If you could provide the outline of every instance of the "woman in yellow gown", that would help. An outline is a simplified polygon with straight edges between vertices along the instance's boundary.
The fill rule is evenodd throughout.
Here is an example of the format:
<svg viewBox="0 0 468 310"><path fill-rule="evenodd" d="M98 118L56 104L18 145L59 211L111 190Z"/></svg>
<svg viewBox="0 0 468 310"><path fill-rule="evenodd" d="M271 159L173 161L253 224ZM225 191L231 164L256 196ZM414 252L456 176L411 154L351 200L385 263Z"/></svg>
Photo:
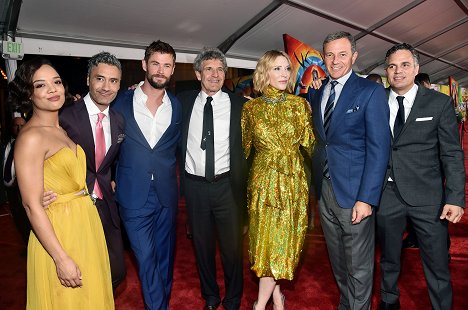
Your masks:
<svg viewBox="0 0 468 310"><path fill-rule="evenodd" d="M27 309L47 310L52 309L114 309L109 260L101 222L96 209L86 191L86 165L84 153L80 146L74 144L59 125L58 112L64 103L66 92L59 75L49 62L42 58L37 58L22 64L15 73L15 78L9 85L11 99L18 107L32 106L33 110L31 119L22 129L16 141L14 158L18 182L24 206L33 229L29 237L27 271ZM58 194L57 200L44 209L42 203L44 190L52 190Z"/></svg>
<svg viewBox="0 0 468 310"><path fill-rule="evenodd" d="M276 281L280 279L292 280L299 260L307 228L308 185L304 168L304 160L300 150L301 146L310 155L314 140L311 125L310 108L305 99L286 93L292 91L293 81L290 58L283 51L268 51L259 60L254 73L253 80L255 90L263 95L244 104L241 121L243 144L246 158L253 152L253 161L248 183L249 233L249 255L252 269L260 279L258 298L254 305L253 309L264 309L270 298L273 297L274 309L284 309L284 297Z"/></svg>

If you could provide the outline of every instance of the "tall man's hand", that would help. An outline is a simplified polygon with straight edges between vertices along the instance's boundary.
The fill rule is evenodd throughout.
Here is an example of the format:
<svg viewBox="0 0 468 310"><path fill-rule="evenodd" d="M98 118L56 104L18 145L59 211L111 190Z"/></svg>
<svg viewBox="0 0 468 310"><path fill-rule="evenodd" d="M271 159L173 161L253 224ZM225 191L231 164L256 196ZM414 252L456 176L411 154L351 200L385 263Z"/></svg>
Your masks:
<svg viewBox="0 0 468 310"><path fill-rule="evenodd" d="M443 209L440 219L445 219L453 223L458 223L461 219L464 213L464 209L456 205L446 204Z"/></svg>
<svg viewBox="0 0 468 310"><path fill-rule="evenodd" d="M57 195L55 192L51 191L44 191L43 196L43 205L44 209L47 209L49 205L57 199Z"/></svg>
<svg viewBox="0 0 468 310"><path fill-rule="evenodd" d="M364 202L358 201L354 205L352 213L352 224L358 224L367 217L371 216L372 214L372 206Z"/></svg>

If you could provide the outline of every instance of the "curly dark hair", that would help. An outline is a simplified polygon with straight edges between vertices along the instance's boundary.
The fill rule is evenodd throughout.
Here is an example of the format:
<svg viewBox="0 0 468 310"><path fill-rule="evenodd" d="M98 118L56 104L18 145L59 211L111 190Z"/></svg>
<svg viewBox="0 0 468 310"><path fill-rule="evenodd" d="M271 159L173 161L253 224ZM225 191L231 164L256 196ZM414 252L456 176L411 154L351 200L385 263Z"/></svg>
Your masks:
<svg viewBox="0 0 468 310"><path fill-rule="evenodd" d="M33 59L23 62L16 71L14 79L8 84L9 95L8 99L12 111L18 111L22 113L28 113L32 108L32 103L30 99L34 91L33 83L32 79L36 71L44 65L48 65L55 69L51 62L45 58L41 57L35 57ZM65 92L65 97L66 99L70 98L66 84L64 82Z"/></svg>

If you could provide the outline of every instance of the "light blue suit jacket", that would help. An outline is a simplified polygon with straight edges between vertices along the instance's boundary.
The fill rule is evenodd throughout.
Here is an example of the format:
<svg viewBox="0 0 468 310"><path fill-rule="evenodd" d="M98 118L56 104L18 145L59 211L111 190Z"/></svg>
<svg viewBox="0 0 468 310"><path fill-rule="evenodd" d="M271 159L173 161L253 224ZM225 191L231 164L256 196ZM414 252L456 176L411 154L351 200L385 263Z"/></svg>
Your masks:
<svg viewBox="0 0 468 310"><path fill-rule="evenodd" d="M325 134L321 109L321 102L324 88L328 82L327 80L318 91L309 90L308 99L312 107L312 114L315 137L317 142L312 161L317 197L320 199L323 174L324 159L328 158L330 176L335 196L341 208L352 208L356 201L362 201L374 206L378 205L383 185L389 157L391 135L389 125L389 113L388 100L384 89L381 85L357 76L353 71L344 86L333 113L327 137Z"/></svg>

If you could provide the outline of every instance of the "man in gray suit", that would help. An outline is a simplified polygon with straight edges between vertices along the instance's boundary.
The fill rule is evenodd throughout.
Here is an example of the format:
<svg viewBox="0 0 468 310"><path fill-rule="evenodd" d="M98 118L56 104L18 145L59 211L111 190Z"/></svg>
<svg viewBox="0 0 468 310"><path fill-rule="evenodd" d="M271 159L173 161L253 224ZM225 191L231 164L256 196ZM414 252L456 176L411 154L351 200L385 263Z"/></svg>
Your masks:
<svg viewBox="0 0 468 310"><path fill-rule="evenodd" d="M382 251L381 262L381 301L379 309L400 309L399 290L397 284L400 271L400 257L403 232L408 218L412 221L419 242L426 280L433 309L451 309L452 301L452 291L448 266L447 243L447 225L449 221L455 223L459 222L464 212L465 202L465 171L453 103L450 97L432 90L416 85L414 79L419 69L419 54L410 44L402 43L392 47L386 54L386 72L390 87L389 97L390 117L389 123L393 136L390 160L387 171L386 182L376 217L378 233Z"/></svg>

